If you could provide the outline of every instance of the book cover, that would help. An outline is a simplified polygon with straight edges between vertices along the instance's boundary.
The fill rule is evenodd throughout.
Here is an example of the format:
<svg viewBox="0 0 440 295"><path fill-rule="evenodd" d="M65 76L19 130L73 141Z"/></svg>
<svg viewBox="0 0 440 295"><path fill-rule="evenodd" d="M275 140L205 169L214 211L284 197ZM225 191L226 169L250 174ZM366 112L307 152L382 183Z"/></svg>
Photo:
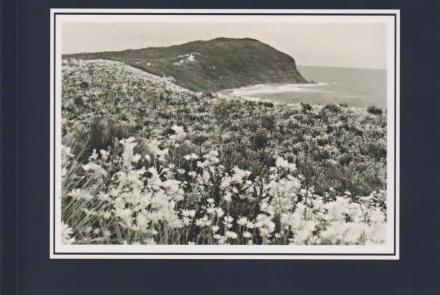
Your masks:
<svg viewBox="0 0 440 295"><path fill-rule="evenodd" d="M373 1L366 4L338 1L334 3L238 2L224 3L137 1L19 1L2 1L1 38L1 254L0 272L1 294L160 294L191 293L284 294L436 294L440 292L437 250L439 246L439 172L437 98L439 62L436 12L439 6L433 1Z"/></svg>

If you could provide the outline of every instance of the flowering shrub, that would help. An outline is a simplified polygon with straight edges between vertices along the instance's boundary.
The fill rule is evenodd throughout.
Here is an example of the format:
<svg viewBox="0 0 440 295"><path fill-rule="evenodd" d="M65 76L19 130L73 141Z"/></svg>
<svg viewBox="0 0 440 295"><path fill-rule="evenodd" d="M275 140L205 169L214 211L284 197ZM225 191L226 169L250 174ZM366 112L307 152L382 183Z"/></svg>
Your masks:
<svg viewBox="0 0 440 295"><path fill-rule="evenodd" d="M386 208L385 183L386 151L385 118L383 114L369 114L366 110L343 106L277 105L231 98L224 99L188 91L169 81L115 62L70 60L63 63L62 144L62 243L135 244L321 244L383 244L386 236Z"/></svg>
<svg viewBox="0 0 440 295"><path fill-rule="evenodd" d="M383 243L385 238L386 216L380 201L384 192L374 193L366 197L360 197L353 201L345 196L337 196L333 201L326 201L324 197L313 193L313 189L304 190L295 165L282 158L278 157L267 178L257 177L250 181L251 172L235 167L228 172L220 162L219 153L214 150L200 156L193 153L184 156L182 166L172 164L173 153L180 141L173 135L163 141L154 140L149 144L150 148L143 154L134 152L140 144L133 138L123 139L109 151L101 150L92 154L84 165L66 178L66 182L80 184L65 193L63 200L63 219L66 235L62 237L64 242L86 243L199 244L350 244ZM71 159L72 155L64 148L63 154ZM190 169L186 170L183 164L189 164Z"/></svg>

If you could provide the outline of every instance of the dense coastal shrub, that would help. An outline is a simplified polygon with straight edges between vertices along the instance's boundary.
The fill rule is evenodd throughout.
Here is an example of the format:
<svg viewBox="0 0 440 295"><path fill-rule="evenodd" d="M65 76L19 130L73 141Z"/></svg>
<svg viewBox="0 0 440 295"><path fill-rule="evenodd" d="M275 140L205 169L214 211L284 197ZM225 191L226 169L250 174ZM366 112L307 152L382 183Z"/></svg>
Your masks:
<svg viewBox="0 0 440 295"><path fill-rule="evenodd" d="M287 105L269 104L238 98L221 98L213 94L193 93L161 78L116 62L64 60L63 65L62 142L63 152L62 216L65 230L65 241L78 243L241 244L379 244L384 242L386 219L386 118L385 113L347 106Z"/></svg>
<svg viewBox="0 0 440 295"><path fill-rule="evenodd" d="M72 243L137 244L298 244L382 244L385 238L386 220L383 191L373 192L369 195L351 198L349 193L338 197L332 189L321 196L316 194L313 189L302 184L302 176L298 175L296 165L280 157L276 159L267 176L253 174L249 171L234 167L228 171L221 163L219 151L213 150L200 156L193 153L178 158L181 165L176 165L176 147L184 141L171 137L167 140L147 142L148 150L145 154L134 153L140 144L133 138L123 139L113 148L93 152L87 163L78 168L73 160L75 156L64 146L63 155L64 186L62 213L66 239Z"/></svg>
<svg viewBox="0 0 440 295"><path fill-rule="evenodd" d="M375 106L370 106L367 108L367 112L371 113L369 114L377 115L381 115L383 113L382 109L379 108Z"/></svg>

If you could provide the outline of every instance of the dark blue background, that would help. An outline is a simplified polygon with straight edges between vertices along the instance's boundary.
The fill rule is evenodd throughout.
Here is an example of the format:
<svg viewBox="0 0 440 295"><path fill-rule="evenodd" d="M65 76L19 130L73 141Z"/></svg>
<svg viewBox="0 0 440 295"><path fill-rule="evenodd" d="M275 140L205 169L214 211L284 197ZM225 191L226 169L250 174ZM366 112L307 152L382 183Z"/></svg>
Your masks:
<svg viewBox="0 0 440 295"><path fill-rule="evenodd" d="M440 182L438 150L439 121L435 116L438 110L439 82L439 27L436 19L440 10L435 1L356 1L309 1L209 1L149 1L54 1L16 0L17 12L16 27L14 27L14 1L8 1L9 9L2 12L2 94L3 98L2 109L2 196L2 266L3 294L11 294L15 275L15 294L49 295L90 294L223 294L227 293L248 294L369 294L399 294L440 294L438 249L440 218L438 214L440 193L436 182ZM50 23L49 10L55 8L298 8L330 8L351 9L386 8L401 9L401 236L401 261L201 261L113 260L49 260L49 53ZM11 172L14 165L14 124L16 118L16 186ZM13 224L17 226L14 237ZM16 115L13 109L17 103ZM16 29L16 44L14 39Z"/></svg>

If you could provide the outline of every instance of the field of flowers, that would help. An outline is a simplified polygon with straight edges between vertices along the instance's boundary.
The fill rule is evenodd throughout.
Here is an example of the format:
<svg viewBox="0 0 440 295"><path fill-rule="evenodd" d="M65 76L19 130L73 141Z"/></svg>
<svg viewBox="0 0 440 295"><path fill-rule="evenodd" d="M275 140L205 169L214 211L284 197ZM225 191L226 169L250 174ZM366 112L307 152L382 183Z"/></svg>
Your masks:
<svg viewBox="0 0 440 295"><path fill-rule="evenodd" d="M63 61L62 125L62 234L64 243L95 244L271 244L322 245L383 244L386 236L386 114L378 108L361 109L340 105L312 106L308 104L294 105L278 105L266 102L249 101L236 97L221 98L211 93L195 93L175 85L171 78L161 78L120 63L101 60L85 61L69 59Z"/></svg>

